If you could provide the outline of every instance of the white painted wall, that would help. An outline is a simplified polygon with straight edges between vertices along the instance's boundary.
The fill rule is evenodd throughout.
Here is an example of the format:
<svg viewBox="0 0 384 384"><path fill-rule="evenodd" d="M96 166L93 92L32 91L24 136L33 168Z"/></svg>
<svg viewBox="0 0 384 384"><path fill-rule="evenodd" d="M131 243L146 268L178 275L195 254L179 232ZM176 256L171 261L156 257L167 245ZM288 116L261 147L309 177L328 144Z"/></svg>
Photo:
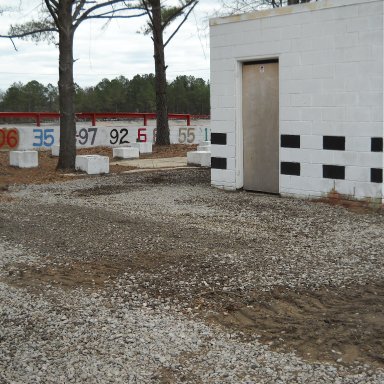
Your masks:
<svg viewBox="0 0 384 384"><path fill-rule="evenodd" d="M320 0L318 2L210 20L211 58L211 133L227 133L227 145L212 145L212 157L227 157L227 170L212 169L212 185L229 189L241 188L243 184L241 85L242 62L270 58L279 58L280 96L280 134L296 134L301 136L301 149L280 148L280 161L301 162L301 176L280 175L280 193L285 195L316 196L325 194L334 188L340 193L359 198L384 198L384 188L382 183L371 183L370 178L371 168L383 168L383 152L371 152L371 137L384 137L383 118L383 0ZM345 151L322 150L322 135L346 136ZM322 164L345 165L345 180L323 179Z"/></svg>
<svg viewBox="0 0 384 384"><path fill-rule="evenodd" d="M90 123L78 122L76 127L77 135L77 147L80 148L84 147L105 146L113 147L122 146L135 142L139 135L138 131L140 128L140 139L150 142L154 141L153 133L155 128L155 122L152 120L148 126L141 125L137 122L97 122L96 126L92 127ZM0 124L0 150L8 150L10 149L6 142L7 132L11 129L17 128L19 139L19 144L13 150L33 150L48 149L59 144L59 128L58 123L54 124L44 123L39 127L32 124ZM192 120L190 126L187 126L185 121L170 120L170 137L171 143L194 144L198 144L206 140L210 140L210 124L209 120Z"/></svg>

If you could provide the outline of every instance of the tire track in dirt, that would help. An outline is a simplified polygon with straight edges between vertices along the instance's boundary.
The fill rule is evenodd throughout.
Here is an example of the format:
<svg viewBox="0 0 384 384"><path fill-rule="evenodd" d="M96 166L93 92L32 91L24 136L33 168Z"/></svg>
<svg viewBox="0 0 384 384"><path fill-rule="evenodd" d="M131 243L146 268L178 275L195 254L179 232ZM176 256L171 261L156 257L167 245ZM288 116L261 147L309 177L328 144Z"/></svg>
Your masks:
<svg viewBox="0 0 384 384"><path fill-rule="evenodd" d="M350 364L357 361L372 364L378 367L384 367L384 342L383 338L384 330L384 283L361 286L329 289L323 288L316 291L298 291L276 290L264 295L255 292L253 298L249 300L249 305L226 311L211 317L212 320L230 329L242 330L249 337L260 335L260 340L267 343L271 343L276 350L288 349L296 351L303 357L312 361L326 361Z"/></svg>

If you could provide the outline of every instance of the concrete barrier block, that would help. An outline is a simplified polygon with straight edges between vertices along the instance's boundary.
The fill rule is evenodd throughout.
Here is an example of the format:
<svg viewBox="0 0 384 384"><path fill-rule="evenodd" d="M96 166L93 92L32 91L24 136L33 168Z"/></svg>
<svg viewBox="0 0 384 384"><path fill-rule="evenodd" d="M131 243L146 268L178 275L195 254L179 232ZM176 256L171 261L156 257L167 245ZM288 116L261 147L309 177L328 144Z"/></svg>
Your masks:
<svg viewBox="0 0 384 384"><path fill-rule="evenodd" d="M129 147L116 147L118 148L113 148L113 156L114 158L131 159L139 158L139 148Z"/></svg>
<svg viewBox="0 0 384 384"><path fill-rule="evenodd" d="M137 148L139 149L139 153L152 153L152 143L150 142L138 142L134 143L130 143L130 146L133 148Z"/></svg>
<svg viewBox="0 0 384 384"><path fill-rule="evenodd" d="M107 156L93 155L76 155L75 169L86 172L88 174L98 174L109 173L109 159Z"/></svg>
<svg viewBox="0 0 384 384"><path fill-rule="evenodd" d="M200 151L202 152L201 161L201 166L204 167L211 167L211 153L208 151Z"/></svg>
<svg viewBox="0 0 384 384"><path fill-rule="evenodd" d="M211 153L207 151L192 151L187 153L187 164L190 165L198 165L204 167L210 167L211 165Z"/></svg>
<svg viewBox="0 0 384 384"><path fill-rule="evenodd" d="M199 144L197 147L197 151L206 151L210 152L211 150L211 146L209 145L205 145Z"/></svg>
<svg viewBox="0 0 384 384"><path fill-rule="evenodd" d="M36 151L10 151L10 165L13 166L21 168L31 168L38 167L38 152Z"/></svg>
<svg viewBox="0 0 384 384"><path fill-rule="evenodd" d="M51 147L51 155L57 157L59 156L60 147L59 145L55 145Z"/></svg>

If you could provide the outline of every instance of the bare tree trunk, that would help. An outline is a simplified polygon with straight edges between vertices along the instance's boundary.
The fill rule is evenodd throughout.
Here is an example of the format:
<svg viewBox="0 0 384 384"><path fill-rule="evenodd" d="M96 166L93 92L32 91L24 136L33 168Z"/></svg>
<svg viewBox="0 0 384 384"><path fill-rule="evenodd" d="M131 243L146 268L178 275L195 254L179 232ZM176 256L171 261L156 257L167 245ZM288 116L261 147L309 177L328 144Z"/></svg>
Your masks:
<svg viewBox="0 0 384 384"><path fill-rule="evenodd" d="M152 9L153 27L154 50L155 72L156 105L157 121L157 127L156 144L161 145L170 145L170 136L168 120L168 111L166 93L167 82L166 81L166 70L164 52L163 34L162 27L161 11L160 0L151 0Z"/></svg>
<svg viewBox="0 0 384 384"><path fill-rule="evenodd" d="M59 83L58 81L59 93L60 123L60 144L59 159L57 169L75 170L76 146L76 129L74 103L74 88L73 65L73 42L74 32L72 22L72 0L62 0L58 2L58 17L60 21L59 32Z"/></svg>

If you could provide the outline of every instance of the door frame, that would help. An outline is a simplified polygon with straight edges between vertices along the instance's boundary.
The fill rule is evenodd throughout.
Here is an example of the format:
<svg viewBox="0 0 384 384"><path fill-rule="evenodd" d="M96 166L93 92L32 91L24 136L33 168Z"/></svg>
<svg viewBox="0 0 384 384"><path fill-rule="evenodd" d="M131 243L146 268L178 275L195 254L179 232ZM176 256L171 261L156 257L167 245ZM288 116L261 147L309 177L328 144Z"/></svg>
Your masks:
<svg viewBox="0 0 384 384"><path fill-rule="evenodd" d="M242 106L243 88L242 90L243 74L243 67L244 63L252 63L256 64L258 63L275 62L279 63L279 125L278 129L280 138L281 133L280 125L281 115L280 78L281 80L280 71L280 64L279 55L273 56L265 56L241 58L236 59L236 69L235 73L236 91L236 122L235 129L236 151L236 189L240 189L244 187L244 161L243 157L244 153L243 136L243 123L242 115L243 113ZM280 165L280 140L279 138L278 161ZM280 191L280 166L279 168L279 193Z"/></svg>

